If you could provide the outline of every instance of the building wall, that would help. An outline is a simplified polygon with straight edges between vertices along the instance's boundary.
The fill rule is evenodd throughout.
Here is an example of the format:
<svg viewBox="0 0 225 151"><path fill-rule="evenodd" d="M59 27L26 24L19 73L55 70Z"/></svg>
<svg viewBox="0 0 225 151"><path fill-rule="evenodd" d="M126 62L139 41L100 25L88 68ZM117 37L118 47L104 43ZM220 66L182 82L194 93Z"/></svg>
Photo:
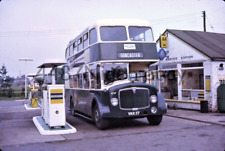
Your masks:
<svg viewBox="0 0 225 151"><path fill-rule="evenodd" d="M190 62L196 62L209 60L209 58L197 50L181 40L173 35L169 33L167 33L167 38L168 46L167 48L163 48L166 52L167 50L167 57L162 60L161 63L167 63ZM159 41L157 43L157 48L158 52L160 50Z"/></svg>
<svg viewBox="0 0 225 151"><path fill-rule="evenodd" d="M208 100L209 106L209 110L215 113L218 109L217 100L217 89L220 84L219 78L225 78L225 70L219 70L220 64L223 63L225 66L225 62L216 62L211 61L211 59L178 38L173 35L169 33L166 33L167 37L168 47L163 49L167 52L167 56L159 63L164 64L174 64L181 65L181 64L202 62L203 63L204 83L204 100ZM206 89L206 78L210 77L210 89L208 92ZM159 45L159 40L157 43L157 48L158 52L161 49ZM178 94L181 89L182 89L182 85L178 87ZM178 99L181 100L182 98L178 96ZM177 67L178 71L179 73L179 69ZM178 78L178 82L179 84L179 80ZM185 77L184 79L181 80L185 80Z"/></svg>
<svg viewBox="0 0 225 151"><path fill-rule="evenodd" d="M217 99L217 89L220 84L220 83L219 79L222 78L224 78L225 76L225 71L223 70L219 70L219 67L221 63L223 63L225 66L225 62L213 62L212 61L211 70L212 71L211 74L211 100L212 98L211 103L211 108L213 112L217 111L218 110Z"/></svg>
<svg viewBox="0 0 225 151"><path fill-rule="evenodd" d="M212 90L213 83L211 79L212 79L212 62L210 61L206 61L203 63L204 71L204 100L207 100L208 102L210 112L212 109L212 93L211 88ZM206 76L210 76L210 91L206 91Z"/></svg>

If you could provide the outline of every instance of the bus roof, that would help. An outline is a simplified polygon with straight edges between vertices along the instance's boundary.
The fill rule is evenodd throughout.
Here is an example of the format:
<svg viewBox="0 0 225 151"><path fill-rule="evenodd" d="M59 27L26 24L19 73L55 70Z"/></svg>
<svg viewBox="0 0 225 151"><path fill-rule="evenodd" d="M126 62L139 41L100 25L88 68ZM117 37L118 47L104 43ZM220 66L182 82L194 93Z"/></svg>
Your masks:
<svg viewBox="0 0 225 151"><path fill-rule="evenodd" d="M150 23L149 22L145 20L133 19L100 19L102 20L97 20L95 24L89 28L96 26L120 26L118 25L125 26L150 26Z"/></svg>
<svg viewBox="0 0 225 151"><path fill-rule="evenodd" d="M145 20L135 19L123 19L119 18L121 19L100 19L98 20L93 24L87 28L83 31L77 36L75 37L80 37L84 34L89 30L97 26L146 26L151 27L149 22ZM76 38L75 38L71 40L67 46L68 47L78 39Z"/></svg>

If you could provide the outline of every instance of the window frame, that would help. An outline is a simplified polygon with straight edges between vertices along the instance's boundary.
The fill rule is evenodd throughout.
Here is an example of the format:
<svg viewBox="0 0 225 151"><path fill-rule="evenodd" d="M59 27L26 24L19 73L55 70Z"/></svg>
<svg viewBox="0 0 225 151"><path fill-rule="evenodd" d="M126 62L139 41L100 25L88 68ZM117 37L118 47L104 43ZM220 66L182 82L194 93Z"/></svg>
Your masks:
<svg viewBox="0 0 225 151"><path fill-rule="evenodd" d="M77 47L78 45L78 52L82 51L83 49L83 43L82 45L83 41L81 36L77 41L78 43Z"/></svg>
<svg viewBox="0 0 225 151"><path fill-rule="evenodd" d="M73 44L73 52L75 55L78 51L77 50L77 42L76 40Z"/></svg>
<svg viewBox="0 0 225 151"><path fill-rule="evenodd" d="M128 41L129 37L128 39L127 29L126 26L100 26L99 29L100 37L101 41L107 42L112 41L114 42L119 41L119 42L122 41ZM105 30L104 32L100 29L107 28L117 28L120 27L121 29L124 28L125 33L124 33L125 35L126 36L121 39L117 39L118 37L114 37L112 34L112 30L107 32L110 32L106 34L109 34L111 31L111 35L107 37L105 37L102 35L102 32L105 33ZM118 33L118 31L113 31L114 35L118 35L115 33ZM121 38L122 33L120 33L120 34L119 38L120 36ZM104 39L102 38L104 37ZM126 39L123 39L124 38Z"/></svg>
<svg viewBox="0 0 225 151"><path fill-rule="evenodd" d="M83 49L87 48L89 45L89 38L87 37L89 37L88 34L89 33L85 33L83 36Z"/></svg>
<svg viewBox="0 0 225 151"><path fill-rule="evenodd" d="M70 58L73 54L73 45L72 43L69 47L70 55L69 54Z"/></svg>
<svg viewBox="0 0 225 151"><path fill-rule="evenodd" d="M89 38L89 45L91 45L94 44L98 42L98 33L96 28L92 28L91 30L89 30L89 37L88 38ZM95 39L94 38L92 38L92 35L93 37L95 36ZM92 34L93 32L94 34ZM92 42L93 39L93 42ZM96 31L94 32L94 31ZM94 34L96 34L94 35Z"/></svg>

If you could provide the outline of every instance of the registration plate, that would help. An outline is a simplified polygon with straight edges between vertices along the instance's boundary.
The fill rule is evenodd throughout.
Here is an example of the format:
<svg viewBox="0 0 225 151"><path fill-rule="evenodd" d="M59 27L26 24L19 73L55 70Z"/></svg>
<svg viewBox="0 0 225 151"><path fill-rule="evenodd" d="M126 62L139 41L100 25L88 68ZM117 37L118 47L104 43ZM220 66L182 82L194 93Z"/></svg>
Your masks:
<svg viewBox="0 0 225 151"><path fill-rule="evenodd" d="M131 111L133 112L128 112L128 115L131 116L135 116L140 114L140 111Z"/></svg>

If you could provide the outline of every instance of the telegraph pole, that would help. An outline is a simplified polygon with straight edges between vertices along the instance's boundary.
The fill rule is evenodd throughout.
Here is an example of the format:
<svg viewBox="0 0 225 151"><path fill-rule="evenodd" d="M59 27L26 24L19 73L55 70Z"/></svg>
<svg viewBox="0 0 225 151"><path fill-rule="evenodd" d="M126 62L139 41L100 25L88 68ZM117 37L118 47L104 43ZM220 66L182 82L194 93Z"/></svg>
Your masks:
<svg viewBox="0 0 225 151"><path fill-rule="evenodd" d="M204 32L206 32L206 15L205 11L202 11L203 15L203 24Z"/></svg>

